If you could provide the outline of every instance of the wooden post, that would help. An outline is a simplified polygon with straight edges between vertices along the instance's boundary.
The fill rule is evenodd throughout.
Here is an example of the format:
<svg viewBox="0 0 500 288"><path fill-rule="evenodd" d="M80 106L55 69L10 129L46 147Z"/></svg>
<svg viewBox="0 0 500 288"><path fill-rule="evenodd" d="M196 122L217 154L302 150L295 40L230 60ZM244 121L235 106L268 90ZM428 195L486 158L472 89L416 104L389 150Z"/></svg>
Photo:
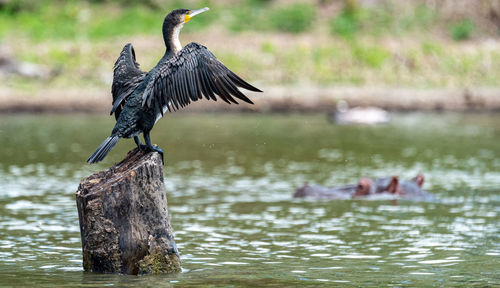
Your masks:
<svg viewBox="0 0 500 288"><path fill-rule="evenodd" d="M160 155L155 152L148 153L140 151L136 148L128 153L124 160L107 170L96 173L82 180L78 188L76 197L81 233L84 270L103 273L148 274L179 272L181 269L180 260L169 221L165 186L163 180L163 165Z"/></svg>

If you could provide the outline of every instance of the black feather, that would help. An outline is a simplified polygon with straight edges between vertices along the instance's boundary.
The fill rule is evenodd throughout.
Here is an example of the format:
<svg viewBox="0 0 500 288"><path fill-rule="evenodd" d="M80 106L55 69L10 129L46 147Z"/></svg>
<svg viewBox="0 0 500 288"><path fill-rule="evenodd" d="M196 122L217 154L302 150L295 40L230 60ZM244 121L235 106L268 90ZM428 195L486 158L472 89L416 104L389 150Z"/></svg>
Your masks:
<svg viewBox="0 0 500 288"><path fill-rule="evenodd" d="M160 65L155 75L151 77L150 82L147 87L153 87L146 90L143 96L143 107L146 103L147 106L154 105L154 109L159 109L158 105L163 108L160 109L162 114L164 108L170 110L177 110L190 104L190 103L204 98L215 101L219 98L229 104L233 103L237 104L236 98L248 103L253 104L253 102L243 93L237 88L240 87L249 90L259 92L259 89L249 84L227 68L208 50L204 46L194 43L190 43L174 56L165 60Z"/></svg>
<svg viewBox="0 0 500 288"><path fill-rule="evenodd" d="M113 135L109 137L102 143L100 145L96 150L89 158L87 161L89 164L96 163L102 161L109 152L117 143L120 138L121 137L117 135Z"/></svg>
<svg viewBox="0 0 500 288"><path fill-rule="evenodd" d="M224 83L226 88L231 94L240 99L250 104L253 104L253 102L248 98L240 91L238 89L229 79L224 76L220 77L220 78Z"/></svg>
<svg viewBox="0 0 500 288"><path fill-rule="evenodd" d="M237 84L241 87L254 92L264 92L259 89L251 85L242 79L237 75L231 71L229 71L230 73L228 74L231 79Z"/></svg>
<svg viewBox="0 0 500 288"><path fill-rule="evenodd" d="M112 95L113 100L110 115L114 113L117 119L119 115L122 107L129 97L143 81L146 73L140 70L135 58L135 52L132 45L128 42L124 47L115 63L113 72Z"/></svg>
<svg viewBox="0 0 500 288"><path fill-rule="evenodd" d="M230 101L235 104L238 104L238 102L232 98L230 94L225 87L221 82L220 78L216 78L214 82L219 91L220 94L219 95L223 96Z"/></svg>
<svg viewBox="0 0 500 288"><path fill-rule="evenodd" d="M173 101L175 108L176 109L178 110L179 108L178 98L176 92L176 90L172 82L172 79L168 79L168 88L169 94L171 98Z"/></svg>
<svg viewBox="0 0 500 288"><path fill-rule="evenodd" d="M202 95L208 100L210 100L211 99L209 95L207 90L206 89L204 82L203 83L202 73L200 69L198 69L196 70L197 76L197 86L201 91Z"/></svg>
<svg viewBox="0 0 500 288"><path fill-rule="evenodd" d="M208 73L205 69L204 67L199 70L201 73L203 83L208 95L212 100L217 101L216 95L214 93L214 89L213 89L211 84L211 80L209 77Z"/></svg>
<svg viewBox="0 0 500 288"><path fill-rule="evenodd" d="M198 77L199 79L199 71L195 70L193 70L192 73L193 77L193 81L194 85L193 86L195 91L195 95L197 95L198 99L199 100L203 99L203 92L202 92L200 83Z"/></svg>

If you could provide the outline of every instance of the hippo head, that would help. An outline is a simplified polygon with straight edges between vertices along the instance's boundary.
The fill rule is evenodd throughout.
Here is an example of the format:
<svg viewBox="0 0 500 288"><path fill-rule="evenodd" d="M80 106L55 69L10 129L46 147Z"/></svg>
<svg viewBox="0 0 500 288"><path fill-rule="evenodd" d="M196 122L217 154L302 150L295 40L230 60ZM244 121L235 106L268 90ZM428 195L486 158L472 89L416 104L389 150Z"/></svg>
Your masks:
<svg viewBox="0 0 500 288"><path fill-rule="evenodd" d="M398 176L394 176L390 178L385 178L377 179L375 182L370 179L365 177L360 179L353 195L353 198L366 196L374 194L385 193L390 193L392 194L399 193Z"/></svg>
<svg viewBox="0 0 500 288"><path fill-rule="evenodd" d="M373 181L369 178L368 178L365 177L360 179L357 186L356 187L355 192L353 195L353 197L360 197L369 195L375 193L374 189Z"/></svg>

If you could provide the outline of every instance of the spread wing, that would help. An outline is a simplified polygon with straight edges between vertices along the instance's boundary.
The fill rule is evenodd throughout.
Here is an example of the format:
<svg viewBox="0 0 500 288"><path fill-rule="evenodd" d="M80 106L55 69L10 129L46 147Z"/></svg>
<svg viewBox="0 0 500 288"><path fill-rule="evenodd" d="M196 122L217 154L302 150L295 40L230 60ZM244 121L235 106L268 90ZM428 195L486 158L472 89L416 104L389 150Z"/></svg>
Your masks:
<svg viewBox="0 0 500 288"><path fill-rule="evenodd" d="M139 69L139 65L136 61L134 47L129 43L124 46L124 47L119 57L115 63L112 87L113 105L110 115L115 112L115 117L118 118L125 100L130 96L143 80L146 74L146 73Z"/></svg>
<svg viewBox="0 0 500 288"><path fill-rule="evenodd" d="M160 64L151 79L148 83L142 97L142 106L154 107L155 111L162 114L167 110L169 111L176 110L204 97L208 100L212 100L217 101L217 96L225 102L238 104L234 97L248 103L253 104L253 102L242 93L237 87L241 87L251 91L262 92L261 90L249 84L227 68L205 47L196 43L191 43L186 46L173 57Z"/></svg>

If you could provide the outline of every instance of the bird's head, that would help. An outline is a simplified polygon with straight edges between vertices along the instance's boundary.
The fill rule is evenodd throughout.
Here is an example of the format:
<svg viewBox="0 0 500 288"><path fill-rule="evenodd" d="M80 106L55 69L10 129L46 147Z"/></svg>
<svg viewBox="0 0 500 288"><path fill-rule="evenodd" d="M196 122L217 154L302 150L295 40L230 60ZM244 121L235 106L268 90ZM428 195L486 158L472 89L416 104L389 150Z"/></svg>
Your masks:
<svg viewBox="0 0 500 288"><path fill-rule="evenodd" d="M172 11L166 16L165 20L165 24L168 24L174 27L177 26L181 25L181 26L195 16L208 10L209 10L208 6L203 8L195 10L185 9L177 9Z"/></svg>
<svg viewBox="0 0 500 288"><path fill-rule="evenodd" d="M163 25L163 35L165 43L167 48L167 52L171 52L176 53L182 49L182 47L179 41L179 33L185 23L195 16L210 9L206 7L199 9L195 10L185 9L177 9L170 12L165 18Z"/></svg>

